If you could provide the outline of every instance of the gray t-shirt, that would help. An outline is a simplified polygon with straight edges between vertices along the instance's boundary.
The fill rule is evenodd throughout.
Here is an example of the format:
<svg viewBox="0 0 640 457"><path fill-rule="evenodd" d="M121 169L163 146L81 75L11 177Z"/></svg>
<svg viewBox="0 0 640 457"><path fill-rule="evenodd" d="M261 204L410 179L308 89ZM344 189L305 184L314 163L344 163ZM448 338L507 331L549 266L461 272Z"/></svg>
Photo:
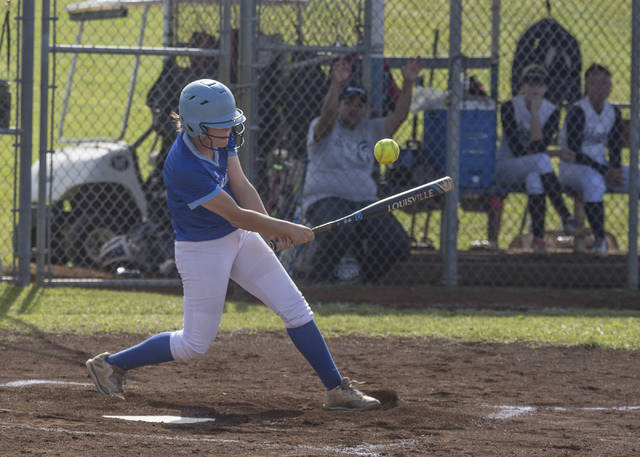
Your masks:
<svg viewBox="0 0 640 457"><path fill-rule="evenodd" d="M314 140L314 128L319 120L319 116L311 122L308 132L307 143L307 151L309 160L303 194L303 207L305 211L312 204L321 199L329 197L337 197L352 201L372 201L377 200L377 186L372 176L372 172L376 163L373 153L373 148L376 142L386 137L385 130L386 117L371 119L363 119L353 131L343 128L337 119L330 134L319 141Z"/></svg>

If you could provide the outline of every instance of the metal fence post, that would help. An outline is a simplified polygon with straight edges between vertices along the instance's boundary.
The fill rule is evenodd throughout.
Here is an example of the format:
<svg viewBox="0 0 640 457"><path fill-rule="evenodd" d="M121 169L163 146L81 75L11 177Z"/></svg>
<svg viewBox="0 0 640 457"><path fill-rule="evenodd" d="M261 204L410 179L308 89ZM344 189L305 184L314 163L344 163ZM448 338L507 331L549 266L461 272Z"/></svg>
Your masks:
<svg viewBox="0 0 640 457"><path fill-rule="evenodd" d="M447 116L446 140L446 174L452 178L455 184L453 191L446 194L445 201L445 207L442 228L443 253L444 261L443 281L445 285L457 285L457 261L458 201L460 125L460 112L462 100L462 82L460 78L462 69L461 41L462 19L462 7L461 0L451 0L450 5L451 12L450 17L449 62L449 104Z"/></svg>
<svg viewBox="0 0 640 457"><path fill-rule="evenodd" d="M238 81L239 87L235 92L237 99L237 105L244 111L247 118L247 129L244 135L245 144L239 151L239 157L244 171L251 181L255 177L253 161L255 156L253 150L256 146L254 140L258 122L254 115L256 92L254 82L254 65L256 23L257 17L255 0L241 0L240 33L239 44Z"/></svg>
<svg viewBox="0 0 640 457"><path fill-rule="evenodd" d="M221 49L219 75L221 81L228 86L231 82L231 60L230 62L231 55L230 51L231 47L231 0L223 0L222 5L220 40L220 51Z"/></svg>
<svg viewBox="0 0 640 457"><path fill-rule="evenodd" d="M382 111L384 94L382 75L383 71L384 39L385 5L385 0L367 0L365 3L365 14L364 45L366 50L364 54L364 59L363 82L365 86L370 92L371 105L370 108L379 115Z"/></svg>
<svg viewBox="0 0 640 457"><path fill-rule="evenodd" d="M640 142L640 19L640 0L634 0L632 4L632 16L631 25L632 29L631 52L631 92L630 97L631 103L630 126L630 165L629 188L629 231L628 235L629 241L627 265L628 279L628 288L632 290L638 290L638 173L638 158Z"/></svg>
<svg viewBox="0 0 640 457"><path fill-rule="evenodd" d="M31 176L32 154L33 108L34 32L34 25L35 15L34 0L24 0L23 7L22 63L21 86L21 134L19 182L19 195L18 252L19 262L17 283L22 286L27 286L30 282L31 230Z"/></svg>
<svg viewBox="0 0 640 457"><path fill-rule="evenodd" d="M46 200L47 188L46 182L47 162L48 121L49 109L49 67L50 13L50 0L43 0L42 5L41 35L40 104L41 108L39 118L39 135L38 156L39 162L37 218L36 247L37 258L36 277L36 283L41 287L44 283L45 255L47 208Z"/></svg>
<svg viewBox="0 0 640 457"><path fill-rule="evenodd" d="M492 12L491 17L491 49L490 54L491 62L490 73L491 71L490 94L497 102L498 98L499 61L500 55L500 16L501 0L492 0L491 9Z"/></svg>
<svg viewBox="0 0 640 457"><path fill-rule="evenodd" d="M173 0L163 0L163 46L168 47L172 46L174 44L173 29L173 24L174 20L173 13L174 12L173 5ZM166 60L169 57L165 57Z"/></svg>

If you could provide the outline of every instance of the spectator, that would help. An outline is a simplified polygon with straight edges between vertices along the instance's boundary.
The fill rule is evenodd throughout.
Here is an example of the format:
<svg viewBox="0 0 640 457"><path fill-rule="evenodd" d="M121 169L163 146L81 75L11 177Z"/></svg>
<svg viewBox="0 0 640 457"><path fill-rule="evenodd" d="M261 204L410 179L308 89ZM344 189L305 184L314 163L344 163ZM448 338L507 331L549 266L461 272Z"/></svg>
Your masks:
<svg viewBox="0 0 640 457"><path fill-rule="evenodd" d="M303 208L308 223L315 225L346 215L377 200L377 181L374 176L379 170L373 155L373 147L378 140L392 136L407 116L410 105L413 84L423 66L420 58L410 59L402 69L404 81L393 112L388 117L365 119L367 98L367 92L352 80L352 62L348 57L342 57L333 64L330 86L322 105L320 116L311 121L307 141L309 163L304 190ZM408 257L410 245L408 235L393 215L389 214L348 226L319 235L317 253L313 261L314 280L324 281L330 278L348 246L353 249L353 253L360 266L360 278L362 282L377 282L395 263Z"/></svg>
<svg viewBox="0 0 640 457"><path fill-rule="evenodd" d="M498 150L496 164L496 180L507 185L524 185L528 196L528 208L531 218L533 237L532 249L537 252L544 252L546 248L544 239L546 204L545 195L548 196L562 220L565 233L574 234L577 229L576 219L570 214L563 200L560 183L556 177L548 148L558 130L560 114L558 109L544 97L547 87L548 76L545 69L538 65L529 65L523 70L521 91L519 95L501 105L502 138Z"/></svg>
<svg viewBox="0 0 640 457"><path fill-rule="evenodd" d="M563 154L559 169L559 179L565 185L583 194L585 212L594 236L594 243L590 251L599 255L606 255L608 247L605 237L603 196L607 189L620 192L629 192L629 167L621 165L621 152L623 140L623 124L620 110L607 102L612 86L610 71L602 65L594 64L585 71L585 97L570 106L563 127L559 136L559 141ZM609 162L606 159L607 148L609 153Z"/></svg>

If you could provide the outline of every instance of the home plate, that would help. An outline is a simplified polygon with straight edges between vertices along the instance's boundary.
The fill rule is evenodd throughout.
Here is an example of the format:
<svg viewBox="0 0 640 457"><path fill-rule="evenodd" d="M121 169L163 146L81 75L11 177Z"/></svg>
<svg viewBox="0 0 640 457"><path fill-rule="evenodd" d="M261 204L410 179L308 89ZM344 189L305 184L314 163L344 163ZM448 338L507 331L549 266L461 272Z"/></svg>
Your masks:
<svg viewBox="0 0 640 457"><path fill-rule="evenodd" d="M126 416L104 415L105 418L110 418L133 421L139 421L155 423L178 424L189 424L213 421L215 421L215 418L199 418L164 415L131 416Z"/></svg>

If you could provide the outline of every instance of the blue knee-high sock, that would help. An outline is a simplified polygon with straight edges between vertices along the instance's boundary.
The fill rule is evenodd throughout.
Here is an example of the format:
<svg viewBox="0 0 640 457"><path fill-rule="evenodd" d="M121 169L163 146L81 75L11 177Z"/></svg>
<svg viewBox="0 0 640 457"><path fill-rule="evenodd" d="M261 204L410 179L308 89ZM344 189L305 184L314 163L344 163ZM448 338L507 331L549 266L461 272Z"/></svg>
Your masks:
<svg viewBox="0 0 640 457"><path fill-rule="evenodd" d="M323 337L314 321L312 320L308 323L296 328L287 328L288 333L295 346L307 360L316 372L327 389L332 389L339 385L342 378L334 362Z"/></svg>
<svg viewBox="0 0 640 457"><path fill-rule="evenodd" d="M112 355L107 358L107 362L123 369L128 370L142 366L166 362L174 360L170 350L170 332L164 332L155 335L137 345L124 350Z"/></svg>

